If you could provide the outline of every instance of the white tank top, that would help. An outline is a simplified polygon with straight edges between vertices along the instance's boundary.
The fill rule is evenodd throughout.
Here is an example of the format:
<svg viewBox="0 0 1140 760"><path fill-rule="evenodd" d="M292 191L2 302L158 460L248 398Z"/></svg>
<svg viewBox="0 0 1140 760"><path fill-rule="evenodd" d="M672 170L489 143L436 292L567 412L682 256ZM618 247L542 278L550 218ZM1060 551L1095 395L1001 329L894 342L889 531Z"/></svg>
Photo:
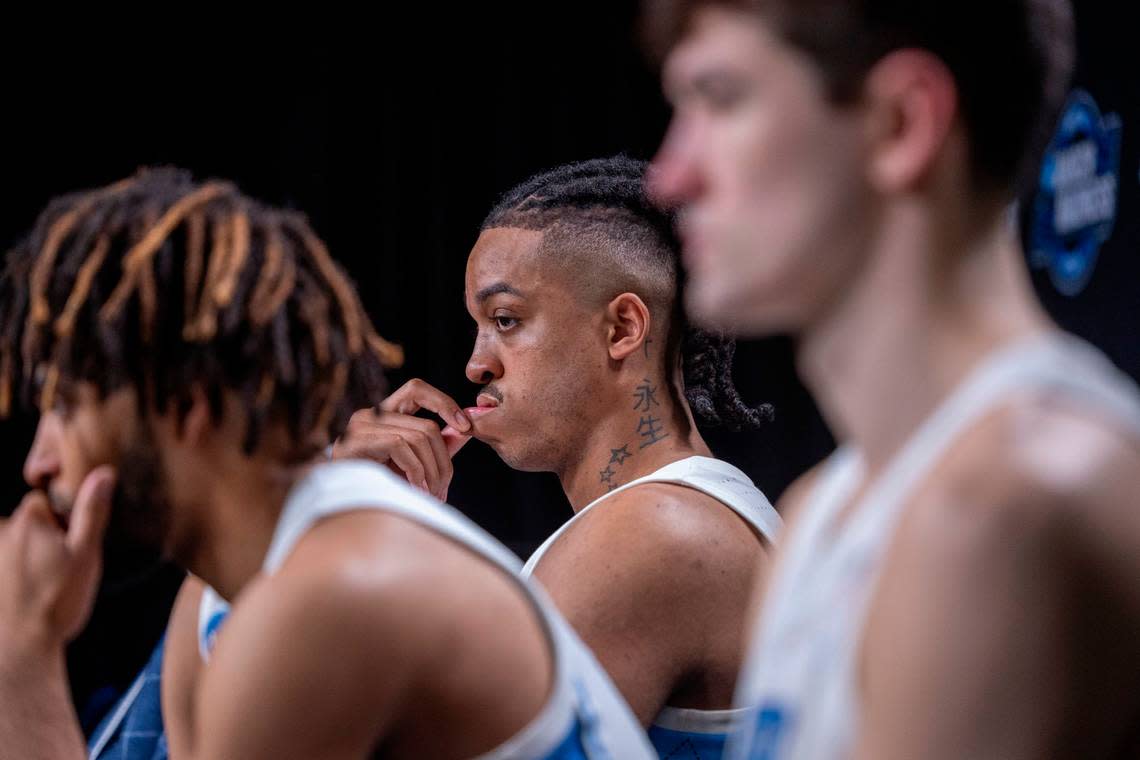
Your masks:
<svg viewBox="0 0 1140 760"><path fill-rule="evenodd" d="M995 351L980 364L913 434L877 479L871 482L839 531L833 525L861 484L864 469L858 451L843 446L830 457L777 566L737 692L737 703L753 712L727 754L735 760L760 757L769 760L837 760L850 757L859 729L859 703L856 685L857 659L868 606L882 562L909 496L963 432L1012 396L1034 389L1059 393L1123 425L1140 437L1140 397L1134 384L1093 347L1071 336L1050 332Z"/></svg>
<svg viewBox="0 0 1140 760"><path fill-rule="evenodd" d="M520 562L513 554L459 512L405 483L381 466L361 459L319 464L292 489L285 503L263 565L263 572L270 575L278 569L304 535L320 518L363 509L381 510L414 521L454 541L499 568L524 592L543 622L554 658L554 682L551 695L539 714L520 733L491 752L481 755L479 760L528 760L581 756L568 750L570 744L584 747L589 758L638 759L655 757L642 728L599 664L538 587L520 578ZM206 658L227 606L212 590L206 589L199 612L199 644Z"/></svg>
<svg viewBox="0 0 1140 760"><path fill-rule="evenodd" d="M781 519L769 501L744 472L722 460L701 456L692 456L668 464L649 474L616 488L587 505L549 537L528 559L522 571L525 577L532 576L535 568L548 550L574 523L607 499L630 488L647 483L665 483L682 485L704 493L718 500L745 520L766 543L773 544L781 526ZM680 734L727 734L742 714L741 710L700 710L665 706L653 722L653 727Z"/></svg>

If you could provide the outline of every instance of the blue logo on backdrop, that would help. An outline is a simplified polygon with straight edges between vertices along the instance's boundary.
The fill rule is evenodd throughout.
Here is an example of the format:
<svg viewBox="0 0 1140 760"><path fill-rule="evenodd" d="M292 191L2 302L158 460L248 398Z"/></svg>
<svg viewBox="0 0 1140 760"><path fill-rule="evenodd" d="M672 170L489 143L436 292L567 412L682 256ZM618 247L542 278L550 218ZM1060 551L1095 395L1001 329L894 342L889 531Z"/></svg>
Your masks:
<svg viewBox="0 0 1140 760"><path fill-rule="evenodd" d="M1033 209L1029 258L1032 268L1048 268L1051 280L1059 292L1067 296L1075 296L1084 288L1091 276L1100 247L1110 237L1116 216L1121 136L1121 120L1116 114L1102 115L1095 101L1088 92L1078 89L1070 94L1057 129L1044 156L1038 190Z"/></svg>

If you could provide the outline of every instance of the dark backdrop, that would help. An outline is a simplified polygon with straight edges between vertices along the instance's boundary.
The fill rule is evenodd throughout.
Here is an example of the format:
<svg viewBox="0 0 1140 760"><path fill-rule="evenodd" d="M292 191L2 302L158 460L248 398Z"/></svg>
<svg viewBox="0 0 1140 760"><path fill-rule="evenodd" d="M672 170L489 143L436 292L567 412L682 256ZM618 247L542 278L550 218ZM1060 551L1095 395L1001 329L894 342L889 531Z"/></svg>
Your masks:
<svg viewBox="0 0 1140 760"><path fill-rule="evenodd" d="M4 112L0 160L4 204L0 219L0 244L11 245L48 199L59 192L113 181L145 164L177 164L199 175L233 178L251 195L304 210L355 280L380 332L407 347L407 365L392 382L418 375L467 403L473 392L463 373L473 331L462 301L464 263L479 223L497 195L534 172L560 163L621 152L649 159L668 121L654 75L635 47L634 2L528 6L481 3L477 9L428 8L370 19L285 16L260 25L223 23L223 19L143 21L144 32L109 31L89 21L75 22L68 29L11 23L0 34L0 101ZM1062 323L1100 344L1128 371L1140 375L1140 358L1132 322L1137 296L1137 140L1130 130L1138 126L1135 49L1102 3L1080 5L1080 82L1124 121L1120 217L1087 288L1077 297L1059 296L1043 273L1035 276L1047 305ZM776 420L758 433L707 432L715 452L742 467L774 501L793 478L830 451L831 438L794 374L789 340L776 338L740 344L735 377L747 400L775 404ZM571 513L553 476L511 472L483 445L473 442L458 455L450 500L523 556ZM104 595L93 624L72 650L74 686L85 696L95 683L128 679L160 630L177 576L162 571ZM33 420L19 416L0 423L0 513L14 506L23 490L19 467L31 437Z"/></svg>

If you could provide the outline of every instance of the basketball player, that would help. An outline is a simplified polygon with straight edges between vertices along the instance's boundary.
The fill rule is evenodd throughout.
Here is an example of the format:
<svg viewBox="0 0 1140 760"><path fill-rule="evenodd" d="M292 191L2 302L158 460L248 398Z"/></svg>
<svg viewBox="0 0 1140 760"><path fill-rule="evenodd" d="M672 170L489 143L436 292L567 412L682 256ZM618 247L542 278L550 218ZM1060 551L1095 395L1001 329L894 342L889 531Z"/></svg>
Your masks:
<svg viewBox="0 0 1140 760"><path fill-rule="evenodd" d="M516 470L556 472L576 514L527 561L524 573L538 578L614 680L645 726L661 758L720 758L732 713L732 695L743 649L743 631L755 566L766 556L780 519L742 471L713 457L694 424L694 414L737 427L757 424L764 414L742 403L731 381L732 343L687 328L677 302L677 247L670 218L652 206L644 192L644 163L620 157L566 165L535 176L507 193L487 217L466 265L466 302L478 329L466 374L478 386L478 406L463 411L455 401L420 381L411 382L384 401L379 416L370 410L356 414L334 452L335 456L366 456L389 462L413 484L444 494L452 472L450 457L467 438L464 415L475 421L473 433ZM408 416L423 407L439 414L449 427Z"/></svg>
<svg viewBox="0 0 1140 760"><path fill-rule="evenodd" d="M264 207L222 182L195 184L183 172L160 170L53 201L7 263L0 329L0 403L14 391L61 418L57 473L24 500L0 535L0 745L9 757L80 758L85 750L66 692L62 647L84 623L98 579L100 538L109 519L163 550L234 604L205 667L165 710L172 758L585 758L587 753L639 758L653 754L632 715L585 648L540 593L521 581L510 553L453 511L370 462L310 463L356 409L380 395L382 365L397 361L399 351L376 336L350 284L302 217Z"/></svg>
<svg viewBox="0 0 1140 760"><path fill-rule="evenodd" d="M762 3L652 2L647 9L664 51L663 86L676 111L651 175L655 195L681 208L689 309L701 319L749 334L794 333L800 371L841 444L836 453L788 492L789 525L768 585L738 698L755 709L738 758L1004 758L1136 757L1140 696L1140 401L1135 388L1096 349L1054 327L1033 297L1006 211L1028 179L1064 99L1074 54L1067 0L938 3L774 0Z"/></svg>

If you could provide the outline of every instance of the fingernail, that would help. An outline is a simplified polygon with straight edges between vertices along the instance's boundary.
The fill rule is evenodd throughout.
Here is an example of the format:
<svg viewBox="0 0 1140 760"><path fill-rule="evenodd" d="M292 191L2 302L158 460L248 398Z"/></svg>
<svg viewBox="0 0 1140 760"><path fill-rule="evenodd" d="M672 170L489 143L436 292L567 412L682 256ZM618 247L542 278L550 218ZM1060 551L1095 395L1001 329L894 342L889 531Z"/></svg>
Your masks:
<svg viewBox="0 0 1140 760"><path fill-rule="evenodd" d="M465 413L461 410L457 410L453 415L455 424L458 429L465 432L471 427L472 423Z"/></svg>

